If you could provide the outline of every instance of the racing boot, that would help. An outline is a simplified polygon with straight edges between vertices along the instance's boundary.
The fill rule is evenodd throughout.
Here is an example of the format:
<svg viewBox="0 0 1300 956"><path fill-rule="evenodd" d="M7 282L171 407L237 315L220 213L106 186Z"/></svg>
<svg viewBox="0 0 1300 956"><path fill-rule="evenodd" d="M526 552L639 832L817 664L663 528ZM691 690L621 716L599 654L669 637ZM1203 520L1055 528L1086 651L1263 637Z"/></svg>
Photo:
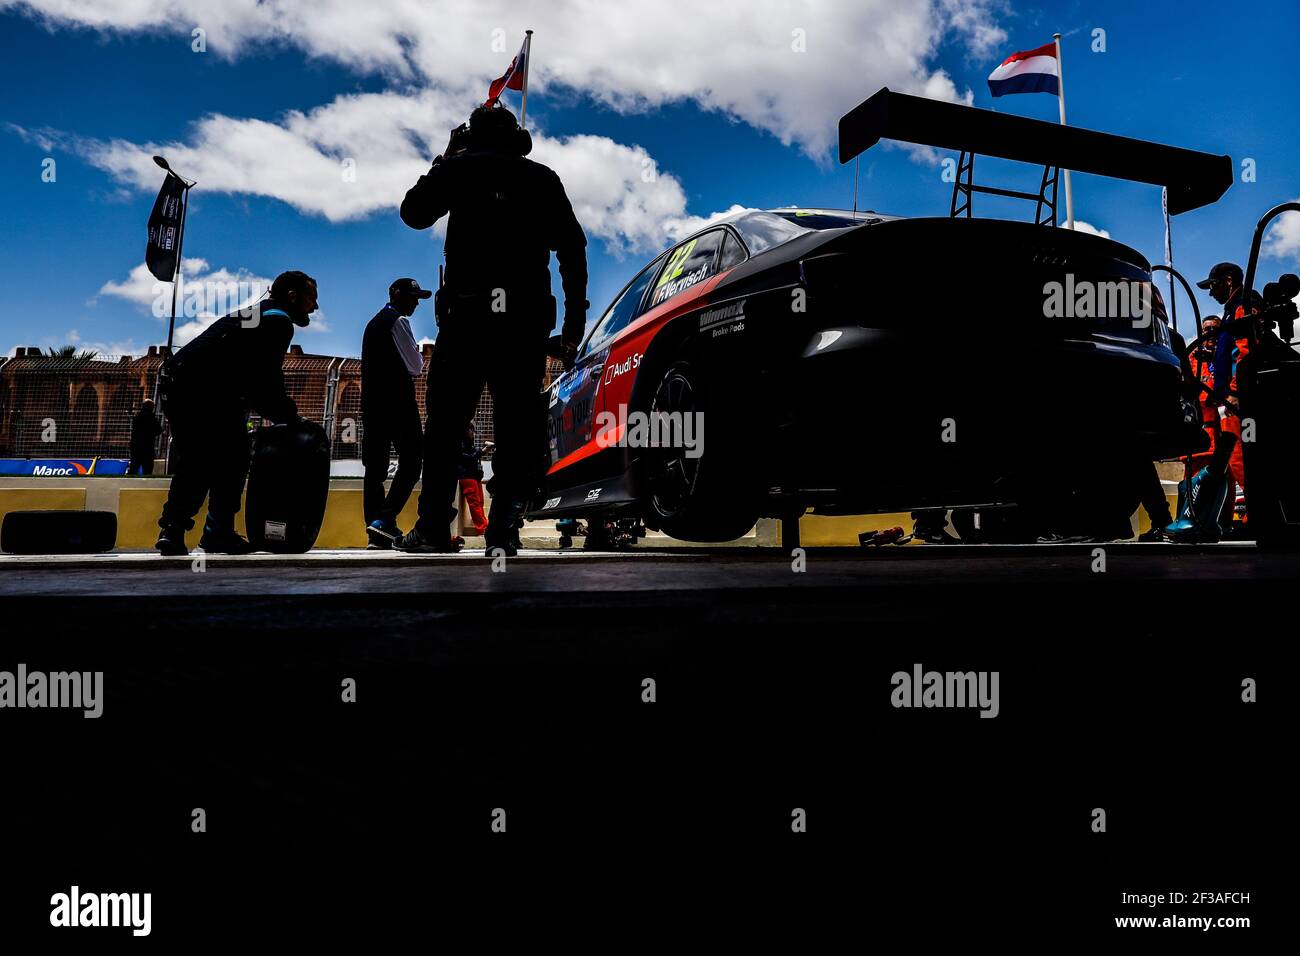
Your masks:
<svg viewBox="0 0 1300 956"><path fill-rule="evenodd" d="M517 556L519 549L516 537L508 536L503 539L493 539L485 536L485 557L495 557L499 551L509 558Z"/></svg>
<svg viewBox="0 0 1300 956"><path fill-rule="evenodd" d="M588 520L587 532L583 547L584 551L610 551L615 549L613 539L603 517L597 516Z"/></svg>
<svg viewBox="0 0 1300 956"><path fill-rule="evenodd" d="M1221 540L1234 541L1253 540L1254 536L1250 531L1248 521L1238 520L1232 520L1224 530Z"/></svg>
<svg viewBox="0 0 1300 956"><path fill-rule="evenodd" d="M1215 544L1221 539L1217 524L1200 524L1192 518L1181 518L1164 529L1167 540L1181 544Z"/></svg>
<svg viewBox="0 0 1300 956"><path fill-rule="evenodd" d="M486 553L490 556L495 549L499 549L509 557L516 556L521 546L519 529L522 525L522 514L525 503L500 497L493 499L488 526L484 536Z"/></svg>
<svg viewBox="0 0 1300 956"><path fill-rule="evenodd" d="M460 536L437 538L424 534L418 526L397 538L393 543L393 547L397 550L409 553L434 554L455 553L459 552L464 542Z"/></svg>
<svg viewBox="0 0 1300 956"><path fill-rule="evenodd" d="M927 543L940 544L957 544L962 542L947 532L947 511L942 509L928 509L923 511L913 512L912 517L914 521L913 535L916 539Z"/></svg>
<svg viewBox="0 0 1300 956"><path fill-rule="evenodd" d="M381 519L376 519L369 524L366 529L369 540L366 550L391 550L396 540L402 537L402 533L394 521Z"/></svg>
<svg viewBox="0 0 1300 956"><path fill-rule="evenodd" d="M210 514L206 520L198 546L201 551L212 554L246 555L253 553L254 549L248 541L236 533L233 527L233 521L228 523L215 521Z"/></svg>
<svg viewBox="0 0 1300 956"><path fill-rule="evenodd" d="M180 525L172 525L163 527L155 545L156 550L163 556L180 556L187 555L189 550L185 542L186 528Z"/></svg>

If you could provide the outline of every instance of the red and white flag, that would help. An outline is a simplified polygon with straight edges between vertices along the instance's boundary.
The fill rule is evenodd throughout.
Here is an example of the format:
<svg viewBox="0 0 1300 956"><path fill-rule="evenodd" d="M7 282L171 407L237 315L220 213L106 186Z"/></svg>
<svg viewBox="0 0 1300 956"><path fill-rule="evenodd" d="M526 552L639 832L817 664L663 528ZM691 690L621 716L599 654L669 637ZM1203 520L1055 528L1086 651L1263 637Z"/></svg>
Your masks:
<svg viewBox="0 0 1300 956"><path fill-rule="evenodd" d="M1005 59L988 77L989 88L994 97L1010 94L1044 92L1059 96L1059 78L1060 74L1055 42L1050 42L1040 47L1027 51L1015 52Z"/></svg>
<svg viewBox="0 0 1300 956"><path fill-rule="evenodd" d="M523 91L527 72L527 63L529 42L527 36L520 50L504 74L490 83L487 100L484 105L490 106L497 101L503 91L507 89Z"/></svg>

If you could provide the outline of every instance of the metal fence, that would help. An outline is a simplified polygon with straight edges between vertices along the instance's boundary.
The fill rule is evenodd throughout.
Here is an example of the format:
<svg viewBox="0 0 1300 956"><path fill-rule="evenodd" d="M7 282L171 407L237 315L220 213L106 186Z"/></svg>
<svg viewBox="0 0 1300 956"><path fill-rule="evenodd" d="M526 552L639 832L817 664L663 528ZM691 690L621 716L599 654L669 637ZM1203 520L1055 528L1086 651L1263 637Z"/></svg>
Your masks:
<svg viewBox="0 0 1300 956"><path fill-rule="evenodd" d="M132 419L142 400L152 394L161 360L156 353L139 358L123 357L115 361L92 357L41 355L37 349L19 349L14 357L0 365L0 456L23 458L78 457L128 457Z"/></svg>
<svg viewBox="0 0 1300 956"><path fill-rule="evenodd" d="M129 458L132 421L145 399L153 396L162 357L154 346L145 355L116 357L48 355L35 348L18 348L14 357L0 360L0 458ZM361 413L361 359L307 354L296 345L286 354L283 365L287 389L303 417L322 424L331 440L331 454L334 459L360 459L365 425ZM479 443L494 440L491 396L485 388L474 416ZM425 416L425 378L432 346L424 346L425 369L415 384L420 416ZM165 420L155 456L165 458L169 437ZM548 359L546 383L561 370L558 362Z"/></svg>

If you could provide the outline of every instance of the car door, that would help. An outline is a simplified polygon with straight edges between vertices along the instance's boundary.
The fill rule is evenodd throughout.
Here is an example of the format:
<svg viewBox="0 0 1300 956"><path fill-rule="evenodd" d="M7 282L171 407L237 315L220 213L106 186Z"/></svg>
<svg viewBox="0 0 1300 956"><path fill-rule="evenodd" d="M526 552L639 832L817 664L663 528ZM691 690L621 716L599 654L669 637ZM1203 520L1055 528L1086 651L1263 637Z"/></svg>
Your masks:
<svg viewBox="0 0 1300 956"><path fill-rule="evenodd" d="M665 259L661 255L635 277L615 300L584 342L574 368L557 379L551 386L548 398L548 427L549 461L552 469L588 456L599 450L592 441L594 415L603 372L613 338L639 313L648 288Z"/></svg>
<svg viewBox="0 0 1300 956"><path fill-rule="evenodd" d="M605 413L605 421L620 422L625 421L641 362L655 337L665 324L705 299L719 272L720 252L725 240L740 245L726 230L719 228L688 239L669 251L663 259L663 269L654 270L638 312L632 316L631 329L626 322L619 330L628 329L618 336L604 362L604 373L597 403L597 414ZM614 427L611 436L621 435L621 428ZM738 258L734 254L728 261L733 266Z"/></svg>

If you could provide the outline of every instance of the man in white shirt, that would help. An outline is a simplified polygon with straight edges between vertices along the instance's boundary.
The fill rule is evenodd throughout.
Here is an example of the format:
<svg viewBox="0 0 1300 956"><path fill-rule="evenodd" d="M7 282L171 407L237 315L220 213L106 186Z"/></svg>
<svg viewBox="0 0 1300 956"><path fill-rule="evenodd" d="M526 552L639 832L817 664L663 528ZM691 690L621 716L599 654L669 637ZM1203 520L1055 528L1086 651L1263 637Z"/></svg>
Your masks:
<svg viewBox="0 0 1300 956"><path fill-rule="evenodd" d="M389 302L368 322L362 340L362 393L364 489L363 508L371 548L391 548L393 540L401 534L396 522L422 471L422 430L413 383L423 373L423 358L408 321L420 302L433 294L411 278L400 278L389 287ZM384 488L392 447L396 448L399 465L387 494Z"/></svg>

